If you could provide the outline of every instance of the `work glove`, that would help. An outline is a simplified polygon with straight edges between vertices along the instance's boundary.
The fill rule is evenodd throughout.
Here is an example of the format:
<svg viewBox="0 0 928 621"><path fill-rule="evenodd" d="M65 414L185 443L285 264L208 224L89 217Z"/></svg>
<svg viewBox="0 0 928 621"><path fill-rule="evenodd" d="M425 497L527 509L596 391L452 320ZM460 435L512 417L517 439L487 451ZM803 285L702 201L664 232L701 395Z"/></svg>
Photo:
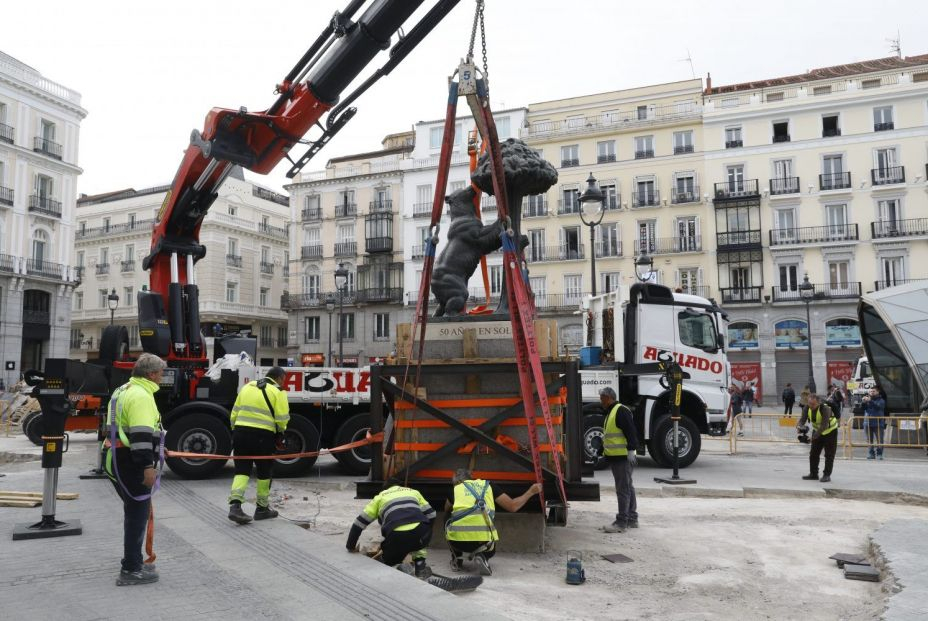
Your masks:
<svg viewBox="0 0 928 621"><path fill-rule="evenodd" d="M636 467L637 465L637 456L634 452L630 452L627 457L629 463L632 467Z"/></svg>
<svg viewBox="0 0 928 621"><path fill-rule="evenodd" d="M284 433L277 433L275 439L275 447L278 452L283 452L287 450Z"/></svg>

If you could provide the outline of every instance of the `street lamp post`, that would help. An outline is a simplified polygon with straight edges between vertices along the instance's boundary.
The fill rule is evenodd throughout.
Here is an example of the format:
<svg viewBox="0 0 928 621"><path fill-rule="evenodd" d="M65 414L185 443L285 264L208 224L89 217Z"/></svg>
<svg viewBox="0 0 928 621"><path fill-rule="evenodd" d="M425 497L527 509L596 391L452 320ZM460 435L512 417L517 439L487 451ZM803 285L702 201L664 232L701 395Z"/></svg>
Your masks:
<svg viewBox="0 0 928 621"><path fill-rule="evenodd" d="M325 307L328 314L329 321L328 328L328 355L326 359L327 366L331 366L333 353L332 346L332 316L335 306L333 302L330 301L326 303Z"/></svg>
<svg viewBox="0 0 928 621"><path fill-rule="evenodd" d="M591 172L587 180L587 188L579 198L580 206L580 216L583 223L590 228L591 289L592 295L597 295L595 258L596 253L595 246L595 227L601 223L604 215L604 196Z"/></svg>
<svg viewBox="0 0 928 621"><path fill-rule="evenodd" d="M644 251L635 259L635 269L638 280L642 282L649 282L653 275L653 258Z"/></svg>
<svg viewBox="0 0 928 621"><path fill-rule="evenodd" d="M107 296L107 301L108 307L111 313L111 322L110 326L114 324L114 316L115 312L118 307L120 299L114 287L111 291Z"/></svg>
<svg viewBox="0 0 928 621"><path fill-rule="evenodd" d="M335 272L335 283L338 290L339 310L339 328L338 332L339 352L339 366L343 366L343 339L344 327L343 304L343 297L344 289L347 283L348 277L348 272L343 263L339 263L339 265Z"/></svg>
<svg viewBox="0 0 928 621"><path fill-rule="evenodd" d="M810 308L810 304L814 296L814 286L810 283L807 273L799 287L800 294L806 306L807 322L807 345L809 369L809 380L808 378L809 389L812 394L816 394L816 386L814 378L813 366L812 343L812 334Z"/></svg>

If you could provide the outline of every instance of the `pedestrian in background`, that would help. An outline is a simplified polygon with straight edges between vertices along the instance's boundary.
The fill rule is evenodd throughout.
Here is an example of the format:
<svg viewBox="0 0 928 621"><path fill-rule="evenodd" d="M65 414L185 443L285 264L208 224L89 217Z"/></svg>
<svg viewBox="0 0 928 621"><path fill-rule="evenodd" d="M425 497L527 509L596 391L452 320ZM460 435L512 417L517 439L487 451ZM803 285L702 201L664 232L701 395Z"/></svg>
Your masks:
<svg viewBox="0 0 928 621"><path fill-rule="evenodd" d="M742 392L737 387L733 386L729 390L731 397L730 402L731 414L732 420L737 422L738 429L737 434L739 436L743 436L743 420L739 416L742 412ZM734 425L732 422L732 432Z"/></svg>
<svg viewBox="0 0 928 621"><path fill-rule="evenodd" d="M804 416L808 407L808 402L810 394L811 394L809 385L805 385L803 389L800 394L799 403L801 412L799 413Z"/></svg>
<svg viewBox="0 0 928 621"><path fill-rule="evenodd" d="M794 389L792 387L791 383L787 383L782 394L782 400L784 404L784 415L792 417L792 410L796 397Z"/></svg>
<svg viewBox="0 0 928 621"><path fill-rule="evenodd" d="M609 386L599 391L601 405L607 414L604 426L603 453L611 467L615 483L618 505L618 510L614 521L602 529L608 533L622 533L628 528L638 528L638 518L636 496L633 480L633 472L637 462L635 452L638 447L638 435L630 408L618 403L615 391Z"/></svg>
<svg viewBox="0 0 928 621"><path fill-rule="evenodd" d="M843 393L838 385L833 385L829 399L835 406L834 414L840 419L843 407L844 397Z"/></svg>
<svg viewBox="0 0 928 621"><path fill-rule="evenodd" d="M867 459L872 460L876 459L883 460L884 431L886 423L885 410L885 401L880 395L877 389L874 387L869 389L869 394L863 397L862 402L864 410L864 426L867 431L869 450Z"/></svg>
<svg viewBox="0 0 928 621"><path fill-rule="evenodd" d="M753 412L753 405L755 396L753 387L749 384L746 384L744 389L742 392L743 410L750 416Z"/></svg>
<svg viewBox="0 0 928 621"><path fill-rule="evenodd" d="M797 430L807 422L812 426L812 436L810 444L810 473L802 478L806 480L819 480L818 472L821 454L824 449L825 456L825 466L820 480L824 483L830 482L837 445L837 437L838 421L828 405L822 402L819 396L815 394L809 394L808 406L802 415L797 426Z"/></svg>

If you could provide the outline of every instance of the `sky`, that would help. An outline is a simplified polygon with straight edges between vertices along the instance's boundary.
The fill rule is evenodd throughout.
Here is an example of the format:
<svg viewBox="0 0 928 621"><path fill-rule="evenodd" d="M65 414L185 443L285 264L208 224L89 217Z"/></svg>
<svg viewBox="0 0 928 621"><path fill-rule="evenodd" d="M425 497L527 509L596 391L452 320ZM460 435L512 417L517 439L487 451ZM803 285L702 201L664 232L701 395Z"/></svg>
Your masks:
<svg viewBox="0 0 928 621"><path fill-rule="evenodd" d="M213 107L265 110L275 100L273 90L346 0L261 3L230 0L215 2L164 0L153 2L46 0L42 2L4 2L0 50L41 72L43 76L81 93L88 115L81 125L78 192L91 194L170 183L180 162L192 128L202 129L203 117ZM782 0L778 2L657 0L641 3L593 0L486 0L485 12L491 100L494 110L547 100L712 75L713 86L788 75L815 68L892 55L889 40L900 36L903 55L928 54L928 3L923 0ZM358 114L304 169L321 170L329 158L379 149L384 135L410 129L418 121L443 118L449 77L467 51L476 1L463 0L408 58L357 101ZM286 161L266 176L245 173L250 179L279 191L286 183ZM383 53L368 66L368 72L386 61ZM427 0L414 19L433 3Z"/></svg>

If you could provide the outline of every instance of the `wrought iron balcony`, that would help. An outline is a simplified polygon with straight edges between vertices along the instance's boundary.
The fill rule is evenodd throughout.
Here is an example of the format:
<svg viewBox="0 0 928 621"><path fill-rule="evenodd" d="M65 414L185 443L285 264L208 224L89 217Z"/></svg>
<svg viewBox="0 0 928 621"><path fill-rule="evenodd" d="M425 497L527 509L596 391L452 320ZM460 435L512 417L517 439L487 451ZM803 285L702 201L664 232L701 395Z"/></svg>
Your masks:
<svg viewBox="0 0 928 621"><path fill-rule="evenodd" d="M905 170L904 166L897 166L895 167L888 167L871 169L871 175L872 185L876 186L881 185L887 185L905 183Z"/></svg>
<svg viewBox="0 0 928 621"><path fill-rule="evenodd" d="M690 144L688 145L684 145L674 146L674 155L681 154L694 153L694 145Z"/></svg>
<svg viewBox="0 0 928 621"><path fill-rule="evenodd" d="M915 218L917 219L892 220L871 222L871 234L873 239L892 238L928 235L928 218Z"/></svg>
<svg viewBox="0 0 928 621"><path fill-rule="evenodd" d="M612 154L599 154L597 157L597 163L608 163L616 161L616 156L613 152Z"/></svg>
<svg viewBox="0 0 928 621"><path fill-rule="evenodd" d="M357 207L356 203L341 203L335 205L335 217L337 218L352 217L357 215Z"/></svg>
<svg viewBox="0 0 928 621"><path fill-rule="evenodd" d="M894 122L890 121L891 122L874 123L874 132L894 130Z"/></svg>
<svg viewBox="0 0 928 621"><path fill-rule="evenodd" d="M696 252L702 252L701 236L684 236L682 237L656 238L645 241L640 240L635 240L635 256L639 255L645 252L650 255L673 254Z"/></svg>
<svg viewBox="0 0 928 621"><path fill-rule="evenodd" d="M423 244L421 245L415 245L411 247L411 259L424 259L425 247L427 247Z"/></svg>
<svg viewBox="0 0 928 621"><path fill-rule="evenodd" d="M112 224L105 226L87 228L76 231L76 239L85 239L129 233L136 231L150 233L154 220L152 219L144 219L131 222L116 224Z"/></svg>
<svg viewBox="0 0 928 621"><path fill-rule="evenodd" d="M546 197L542 195L541 196L526 197L522 207L522 218L543 217L548 215L548 209ZM559 208L561 204L559 201Z"/></svg>
<svg viewBox="0 0 928 621"><path fill-rule="evenodd" d="M28 259L26 267L28 274L33 275L59 279L63 277L64 266L60 264L42 260Z"/></svg>
<svg viewBox="0 0 928 621"><path fill-rule="evenodd" d="M581 260L585 258L584 245L574 246L561 245L549 246L534 246L530 245L525 250L525 257L527 261L533 263L557 261L577 260Z"/></svg>
<svg viewBox="0 0 928 621"><path fill-rule="evenodd" d="M698 185L693 185L691 189L679 190L681 189L672 189L671 198L672 204L680 204L698 202L700 201L700 189Z"/></svg>
<svg viewBox="0 0 928 621"><path fill-rule="evenodd" d="M776 134L772 136L772 143L777 143L790 142L790 134Z"/></svg>
<svg viewBox="0 0 928 621"><path fill-rule="evenodd" d="M858 226L855 222L855 224L833 225L784 229L773 229L769 231L769 237L770 247L808 244L819 244L833 242L855 241L859 239Z"/></svg>
<svg viewBox="0 0 928 621"><path fill-rule="evenodd" d="M795 194L800 192L800 177L786 177L784 178L777 178L769 179L769 193L774 196L779 195Z"/></svg>
<svg viewBox="0 0 928 621"><path fill-rule="evenodd" d="M61 202L43 196L35 195L31 195L27 211L60 218L62 214Z"/></svg>
<svg viewBox="0 0 928 621"><path fill-rule="evenodd" d="M127 261L121 261L120 266L122 272L133 272L135 269L135 260L129 260Z"/></svg>
<svg viewBox="0 0 928 621"><path fill-rule="evenodd" d="M834 128L832 129L823 129L822 133L822 137L837 137L842 135L840 128Z"/></svg>
<svg viewBox="0 0 928 621"><path fill-rule="evenodd" d="M603 208L605 210L618 210L621 206L621 200L619 195L608 195L604 197Z"/></svg>
<svg viewBox="0 0 928 621"><path fill-rule="evenodd" d="M6 124L0 123L0 141L3 141L12 144L14 143L14 128Z"/></svg>
<svg viewBox="0 0 928 621"><path fill-rule="evenodd" d="M96 275L107 275L110 271L110 267L108 263L98 263L95 270Z"/></svg>
<svg viewBox="0 0 928 621"><path fill-rule="evenodd" d="M659 195L659 191L655 189L656 190L651 190L632 192L632 207L635 208L654 206L659 205L660 201Z"/></svg>
<svg viewBox="0 0 928 621"><path fill-rule="evenodd" d="M588 293L575 292L566 294L554 294L534 293L534 300L535 308L540 312L552 312L569 310L576 311L584 297L591 295Z"/></svg>
<svg viewBox="0 0 928 621"><path fill-rule="evenodd" d="M269 275L273 275L274 271L274 264L270 262L265 262L261 261L260 264L260 270L261 274Z"/></svg>
<svg viewBox="0 0 928 621"><path fill-rule="evenodd" d="M811 300L856 299L861 296L861 282L846 281L832 284L813 283L813 289ZM772 298L774 302L804 302L805 300L800 291L797 284L786 289L776 286L772 288Z"/></svg>
<svg viewBox="0 0 928 621"><path fill-rule="evenodd" d="M422 202L413 204L413 218L424 217L430 217L432 210L432 202Z"/></svg>
<svg viewBox="0 0 928 621"><path fill-rule="evenodd" d="M302 246L301 251L301 259L305 260L308 259L318 259L322 258L323 254L323 246L319 244L310 245Z"/></svg>
<svg viewBox="0 0 928 621"><path fill-rule="evenodd" d="M574 167L579 166L579 159L561 159L561 168Z"/></svg>
<svg viewBox="0 0 928 621"><path fill-rule="evenodd" d="M648 159L654 157L654 152L653 148L648 150L635 150L635 159Z"/></svg>
<svg viewBox="0 0 928 621"><path fill-rule="evenodd" d="M497 209L497 204L496 197L483 194L481 198L480 204L481 212L495 212Z"/></svg>
<svg viewBox="0 0 928 621"><path fill-rule="evenodd" d="M366 253L383 252L392 252L393 248L393 236L381 236L379 237L369 237L365 239Z"/></svg>
<svg viewBox="0 0 928 621"><path fill-rule="evenodd" d="M17 257L11 255L5 254L0 254L0 271L7 272L14 272L17 261Z"/></svg>
<svg viewBox="0 0 928 621"><path fill-rule="evenodd" d="M385 199L381 200L377 200L369 202L369 208L370 212L388 212L392 211L392 199Z"/></svg>
<svg viewBox="0 0 928 621"><path fill-rule="evenodd" d="M241 268L243 264L242 255L226 254L226 262L227 266L238 268Z"/></svg>
<svg viewBox="0 0 928 621"><path fill-rule="evenodd" d="M887 288L912 283L928 283L928 279L893 279L891 280L886 280L874 281L874 288L878 291Z"/></svg>
<svg viewBox="0 0 928 621"><path fill-rule="evenodd" d="M349 256L353 256L357 254L357 244L354 240L349 242L339 242L334 245L334 256L338 257Z"/></svg>
<svg viewBox="0 0 928 621"><path fill-rule="evenodd" d="M286 293L281 296L281 309L286 310L291 310L309 308L323 308L329 303L338 304L339 293L337 292L314 292L299 294L294 294ZM342 303L345 305L350 305L355 303L357 298L355 291L350 290L343 292Z"/></svg>
<svg viewBox="0 0 928 621"><path fill-rule="evenodd" d="M558 204L558 215L579 214L580 212L580 205L578 200L565 201L564 199L559 199Z"/></svg>
<svg viewBox="0 0 928 621"><path fill-rule="evenodd" d="M34 146L33 150L44 154L55 159L62 160L62 145L59 144L47 139L39 137L34 137Z"/></svg>
<svg viewBox="0 0 928 621"><path fill-rule="evenodd" d="M301 220L304 222L321 220L322 216L322 209L319 207L313 207L311 208L303 208L301 215Z"/></svg>
<svg viewBox="0 0 928 621"><path fill-rule="evenodd" d="M831 173L824 173L819 175L819 182L820 190L825 191L829 190L848 189L851 187L851 173L849 172Z"/></svg>
<svg viewBox="0 0 928 621"><path fill-rule="evenodd" d="M725 147L726 149L743 147L743 140L739 139L737 140L725 141Z"/></svg>
<svg viewBox="0 0 928 621"><path fill-rule="evenodd" d="M0 205L4 205L13 206L14 189L0 186Z"/></svg>
<svg viewBox="0 0 928 621"><path fill-rule="evenodd" d="M720 292L723 304L754 303L761 303L762 287L758 286L748 286L746 287L734 287L720 288Z"/></svg>
<svg viewBox="0 0 928 621"><path fill-rule="evenodd" d="M761 246L761 230L748 230L746 231L733 231L717 233L717 250L734 250L744 248L755 248Z"/></svg>
<svg viewBox="0 0 928 621"><path fill-rule="evenodd" d="M758 179L747 179L725 182L715 183L714 188L714 195L716 200L740 199L759 196L758 183Z"/></svg>
<svg viewBox="0 0 928 621"><path fill-rule="evenodd" d="M288 239L289 235L288 229L284 227L276 227L262 222L258 224L258 232L280 239Z"/></svg>
<svg viewBox="0 0 928 621"><path fill-rule="evenodd" d="M620 240L611 240L609 241L601 241L596 243L596 258L602 258L619 257L623 256L622 243Z"/></svg>
<svg viewBox="0 0 928 621"><path fill-rule="evenodd" d="M384 287L376 287L374 288L361 289L357 291L357 301L363 303L401 303L403 300L403 289L399 287L388 288Z"/></svg>
<svg viewBox="0 0 928 621"><path fill-rule="evenodd" d="M684 285L679 287L682 293L708 298L710 297L711 287L707 285Z"/></svg>

